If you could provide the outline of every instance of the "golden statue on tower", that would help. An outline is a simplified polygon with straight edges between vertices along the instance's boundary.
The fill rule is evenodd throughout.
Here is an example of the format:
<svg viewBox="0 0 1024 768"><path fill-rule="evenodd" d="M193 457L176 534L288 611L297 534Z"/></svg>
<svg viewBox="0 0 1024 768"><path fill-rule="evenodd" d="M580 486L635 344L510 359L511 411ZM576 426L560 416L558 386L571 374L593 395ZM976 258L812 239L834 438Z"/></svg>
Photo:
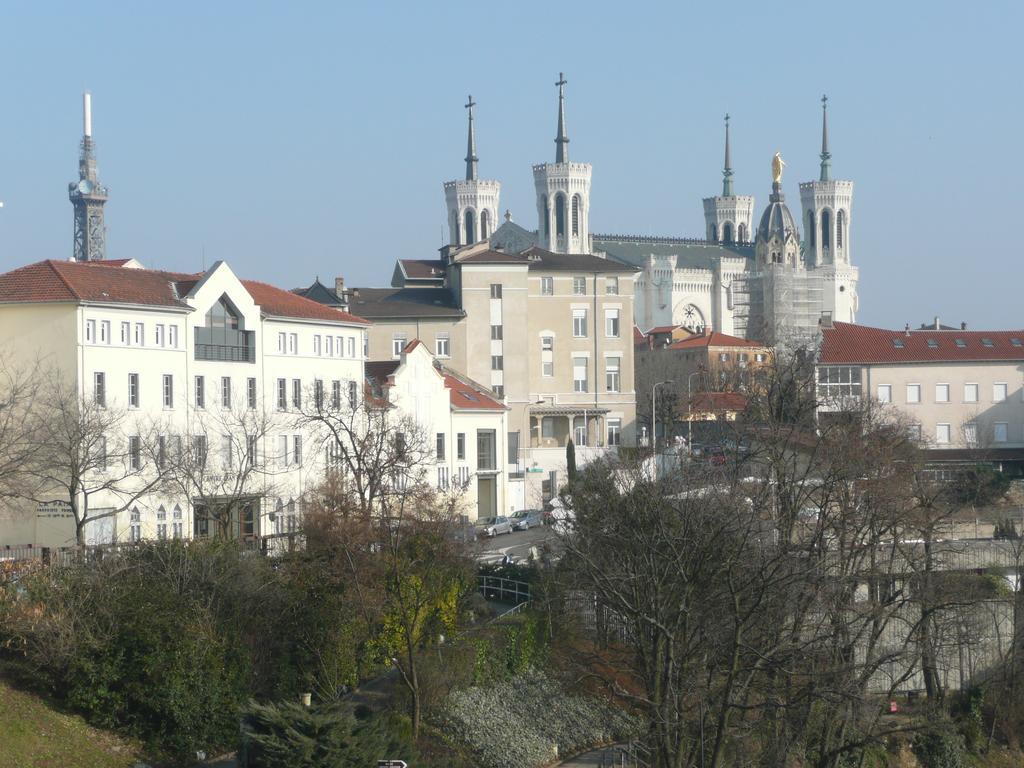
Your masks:
<svg viewBox="0 0 1024 768"><path fill-rule="evenodd" d="M776 183L781 183L782 175L785 163L779 152L776 152L772 160L772 169L773 181Z"/></svg>

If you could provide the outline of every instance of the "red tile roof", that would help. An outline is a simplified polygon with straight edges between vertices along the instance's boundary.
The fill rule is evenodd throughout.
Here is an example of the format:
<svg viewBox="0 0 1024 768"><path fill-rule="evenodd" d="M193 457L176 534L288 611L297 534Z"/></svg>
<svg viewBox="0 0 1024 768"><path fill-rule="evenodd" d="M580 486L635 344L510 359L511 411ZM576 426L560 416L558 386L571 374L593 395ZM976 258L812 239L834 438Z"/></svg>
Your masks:
<svg viewBox="0 0 1024 768"><path fill-rule="evenodd" d="M190 274L123 267L126 261L82 262L47 260L16 269L0 275L0 303L81 302L113 303L188 308L183 299L201 278L203 274ZM264 313L274 316L368 324L368 320L320 304L259 281L242 280L244 287Z"/></svg>
<svg viewBox="0 0 1024 768"><path fill-rule="evenodd" d="M682 325L668 325L664 326L659 326L651 328L646 332L649 334L660 334L671 333L677 329L682 328Z"/></svg>
<svg viewBox="0 0 1024 768"><path fill-rule="evenodd" d="M465 379L458 377L445 370L442 374L446 385L450 392L450 399L452 407L462 410L504 410L505 406L499 401L484 392L481 387L476 386Z"/></svg>
<svg viewBox="0 0 1024 768"><path fill-rule="evenodd" d="M818 361L824 364L854 364L993 361L1024 361L1024 330L1010 331L980 331L923 329L907 331L896 331L836 322L832 327L823 329Z"/></svg>
<svg viewBox="0 0 1024 768"><path fill-rule="evenodd" d="M740 347L751 348L765 346L757 342L721 333L716 331L704 334L695 334L681 340L669 344L666 348L671 350L700 348L713 346L718 347Z"/></svg>
<svg viewBox="0 0 1024 768"><path fill-rule="evenodd" d="M399 261L405 274L408 279L419 280L423 279L438 280L443 279L445 270L443 261L439 260L411 259L401 259Z"/></svg>
<svg viewBox="0 0 1024 768"><path fill-rule="evenodd" d="M633 328L633 340L635 346L647 346L647 340L645 335L638 327L634 325Z"/></svg>

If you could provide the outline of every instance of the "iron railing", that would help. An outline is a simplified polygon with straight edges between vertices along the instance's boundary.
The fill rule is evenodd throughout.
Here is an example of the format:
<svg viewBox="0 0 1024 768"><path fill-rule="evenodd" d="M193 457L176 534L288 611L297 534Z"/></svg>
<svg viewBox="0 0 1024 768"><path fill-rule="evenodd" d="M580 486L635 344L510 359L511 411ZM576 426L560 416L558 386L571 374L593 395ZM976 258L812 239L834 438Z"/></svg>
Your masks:
<svg viewBox="0 0 1024 768"><path fill-rule="evenodd" d="M485 598L499 602L511 603L517 606L530 600L530 592L529 583L495 576L477 575L478 589Z"/></svg>
<svg viewBox="0 0 1024 768"><path fill-rule="evenodd" d="M224 345L196 343L195 348L195 359L200 360L236 362L255 362L255 347L250 345Z"/></svg>

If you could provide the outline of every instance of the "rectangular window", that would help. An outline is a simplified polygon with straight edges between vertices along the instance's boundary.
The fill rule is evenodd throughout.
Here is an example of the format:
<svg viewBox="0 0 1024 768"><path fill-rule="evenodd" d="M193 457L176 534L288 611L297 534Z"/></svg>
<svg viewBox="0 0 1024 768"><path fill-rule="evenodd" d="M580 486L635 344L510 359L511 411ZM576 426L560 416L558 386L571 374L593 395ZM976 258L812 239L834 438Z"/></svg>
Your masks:
<svg viewBox="0 0 1024 768"><path fill-rule="evenodd" d="M314 383L314 405L317 410L318 411L322 410L324 405L324 390L323 381L315 378Z"/></svg>
<svg viewBox="0 0 1024 768"><path fill-rule="evenodd" d="M719 358L719 362L728 362L730 358L730 357L729 353L726 353L722 352L724 353L719 353L718 360Z"/></svg>
<svg viewBox="0 0 1024 768"><path fill-rule="evenodd" d="M435 355L438 357L444 357L446 358L450 356L450 338L448 333L438 333L435 338Z"/></svg>
<svg viewBox="0 0 1024 768"><path fill-rule="evenodd" d="M317 356L322 356L322 337L318 334L313 337L314 354Z"/></svg>
<svg viewBox="0 0 1024 768"><path fill-rule="evenodd" d="M491 370L495 371L499 371L503 370L503 357L499 355L491 355Z"/></svg>
<svg viewBox="0 0 1024 768"><path fill-rule="evenodd" d="M502 299L502 284L490 284L490 298L495 299Z"/></svg>
<svg viewBox="0 0 1024 768"><path fill-rule="evenodd" d="M221 442L222 446L221 450L222 454L222 466L227 469L233 467L234 453L232 439L230 435L222 435Z"/></svg>
<svg viewBox="0 0 1024 768"><path fill-rule="evenodd" d="M139 375L136 373L130 373L128 379L128 404L130 408L139 408Z"/></svg>
<svg viewBox="0 0 1024 768"><path fill-rule="evenodd" d="M222 377L221 398L221 407L227 409L231 408L232 403L231 390L231 378L226 376Z"/></svg>
<svg viewBox="0 0 1024 768"><path fill-rule="evenodd" d="M173 375L169 374L164 374L162 383L163 397L163 408L173 408L174 401L173 384Z"/></svg>
<svg viewBox="0 0 1024 768"><path fill-rule="evenodd" d="M490 336L491 340L503 340L503 325L490 325Z"/></svg>
<svg viewBox="0 0 1024 768"><path fill-rule="evenodd" d="M288 435L280 435L279 442L279 461L281 466L287 466L289 458L288 441Z"/></svg>
<svg viewBox="0 0 1024 768"><path fill-rule="evenodd" d="M279 378L277 381L277 408L281 411L287 410L287 383L285 379Z"/></svg>
<svg viewBox="0 0 1024 768"><path fill-rule="evenodd" d="M818 366L817 380L818 399L824 402L834 402L838 399L852 397L859 397L861 393L861 379L862 369L858 366Z"/></svg>
<svg viewBox="0 0 1024 768"><path fill-rule="evenodd" d="M1003 443L1007 442L1008 424L1004 422L996 422L993 426L993 441L997 443Z"/></svg>
<svg viewBox="0 0 1024 768"><path fill-rule="evenodd" d="M122 345L130 345L131 341L130 324L129 322L120 322L120 340Z"/></svg>
<svg viewBox="0 0 1024 768"><path fill-rule="evenodd" d="M586 278L583 276L573 276L573 295L586 295Z"/></svg>
<svg viewBox="0 0 1024 768"><path fill-rule="evenodd" d="M165 347L165 326L162 324L157 324L155 327L155 345L159 347Z"/></svg>
<svg viewBox="0 0 1024 768"><path fill-rule="evenodd" d="M258 466L258 435L250 435L247 440L246 451L246 463L250 466Z"/></svg>
<svg viewBox="0 0 1024 768"><path fill-rule="evenodd" d="M257 405L257 393L256 378L250 377L247 381L247 404L249 409L252 410L256 409Z"/></svg>
<svg viewBox="0 0 1024 768"><path fill-rule="evenodd" d="M399 358L406 345L406 334L394 334L392 341L392 354L393 358Z"/></svg>
<svg viewBox="0 0 1024 768"><path fill-rule="evenodd" d="M550 377L554 375L553 341L553 337L544 335L541 339L541 351L542 373L543 377Z"/></svg>
<svg viewBox="0 0 1024 768"><path fill-rule="evenodd" d="M334 337L329 335L325 337L325 356L330 357L334 357Z"/></svg>
<svg viewBox="0 0 1024 768"><path fill-rule="evenodd" d="M554 424L554 417L544 416L541 421L541 436L545 439L553 439L555 435Z"/></svg>
<svg viewBox="0 0 1024 768"><path fill-rule="evenodd" d="M617 446L621 445L621 419L617 418L611 418L607 420L607 446Z"/></svg>
<svg viewBox="0 0 1024 768"><path fill-rule="evenodd" d="M948 444L950 441L950 425L941 423L936 425L936 444Z"/></svg>
<svg viewBox="0 0 1024 768"><path fill-rule="evenodd" d="M205 435L197 435L192 437L192 447L193 461L200 467L205 467L208 453L207 446L207 439Z"/></svg>
<svg viewBox="0 0 1024 768"><path fill-rule="evenodd" d="M302 439L301 435L293 435L293 454L294 464L299 465L302 463Z"/></svg>
<svg viewBox="0 0 1024 768"><path fill-rule="evenodd" d="M292 379L292 405L297 409L301 409L302 397L302 385L300 379Z"/></svg>
<svg viewBox="0 0 1024 768"><path fill-rule="evenodd" d="M964 441L967 445L972 447L977 445L977 429L976 424L972 422L968 422L963 425L963 431Z"/></svg>
<svg viewBox="0 0 1024 768"><path fill-rule="evenodd" d="M94 320L87 320L85 326L85 338L86 342L91 343L95 342L96 324Z"/></svg>
<svg viewBox="0 0 1024 768"><path fill-rule="evenodd" d="M288 350L289 354L294 355L298 354L298 338L296 333L290 333L288 337Z"/></svg>
<svg viewBox="0 0 1024 768"><path fill-rule="evenodd" d="M606 294L609 295L617 295L619 292L619 279L615 276L610 276L605 278Z"/></svg>
<svg viewBox="0 0 1024 768"><path fill-rule="evenodd" d="M100 326L100 343L107 344L111 344L111 326L110 321L101 321Z"/></svg>
<svg viewBox="0 0 1024 768"><path fill-rule="evenodd" d="M286 334L283 332L278 332L278 353L282 354L286 354Z"/></svg>
<svg viewBox="0 0 1024 768"><path fill-rule="evenodd" d="M465 433L457 433L457 460L465 460L466 456Z"/></svg>
<svg viewBox="0 0 1024 768"><path fill-rule="evenodd" d="M353 380L348 382L349 396L349 408L354 411L356 409L358 402L358 385L356 381Z"/></svg>
<svg viewBox="0 0 1024 768"><path fill-rule="evenodd" d="M921 388L919 384L908 384L906 387L906 402L909 404L913 404L920 403Z"/></svg>
<svg viewBox="0 0 1024 768"><path fill-rule="evenodd" d="M135 345L140 346L144 346L145 332L143 323L135 323L135 336L134 341Z"/></svg>
<svg viewBox="0 0 1024 768"><path fill-rule="evenodd" d="M95 445L95 460L96 468L103 470L107 469L107 454L106 437L102 435L97 438Z"/></svg>
<svg viewBox="0 0 1024 768"><path fill-rule="evenodd" d="M969 383L964 385L964 390L963 401L966 403L977 403L979 398L979 388L977 383Z"/></svg>
<svg viewBox="0 0 1024 768"><path fill-rule="evenodd" d="M167 455L167 439L165 435L159 435L157 439L157 447L156 464L159 469L164 469L166 465Z"/></svg>
<svg viewBox="0 0 1024 768"><path fill-rule="evenodd" d="M606 337L611 338L617 338L619 335L619 329L620 325L619 318L619 309L605 309L606 329Z"/></svg>
<svg viewBox="0 0 1024 768"><path fill-rule="evenodd" d="M493 470L497 469L496 451L496 434L495 430L477 430L477 470Z"/></svg>
<svg viewBox="0 0 1024 768"><path fill-rule="evenodd" d="M920 424L910 424L907 429L907 434L909 439L916 442L920 442L922 439L922 428Z"/></svg>
<svg viewBox="0 0 1024 768"><path fill-rule="evenodd" d="M892 399L892 386L888 384L878 385L877 392L877 399L879 403L890 403Z"/></svg>
<svg viewBox="0 0 1024 768"><path fill-rule="evenodd" d="M1004 402L1007 398L1007 384L1003 383L997 383L993 385L993 402Z"/></svg>
<svg viewBox="0 0 1024 768"><path fill-rule="evenodd" d="M587 335L587 309L572 309L573 325L573 336L576 338L585 338Z"/></svg>
<svg viewBox="0 0 1024 768"><path fill-rule="evenodd" d="M492 390L498 399L504 399L504 385L492 385Z"/></svg>
<svg viewBox="0 0 1024 768"><path fill-rule="evenodd" d="M588 392L588 387L587 372L588 368L587 363L587 358L583 357L573 357L573 364L574 392L583 393Z"/></svg>
<svg viewBox="0 0 1024 768"><path fill-rule="evenodd" d="M620 364L621 358L617 357L609 357L605 358L606 376L606 388L608 392L620 392Z"/></svg>
<svg viewBox="0 0 1024 768"><path fill-rule="evenodd" d="M141 470L141 441L139 436L130 436L128 448L129 455L130 467L133 470Z"/></svg>
<svg viewBox="0 0 1024 768"><path fill-rule="evenodd" d="M168 325L168 346L176 349L178 346L178 327L175 325Z"/></svg>
<svg viewBox="0 0 1024 768"><path fill-rule="evenodd" d="M201 409L205 407L205 397L204 376L195 376L195 407Z"/></svg>
<svg viewBox="0 0 1024 768"><path fill-rule="evenodd" d="M553 277L547 276L549 277L541 277L541 293L544 295L553 295Z"/></svg>
<svg viewBox="0 0 1024 768"><path fill-rule="evenodd" d="M935 403L944 403L949 402L950 394L950 389L948 384L935 384Z"/></svg>
<svg viewBox="0 0 1024 768"><path fill-rule="evenodd" d="M441 466L443 467L438 467L437 471L438 475L437 486L439 490L447 490L449 486L449 471L448 467Z"/></svg>
<svg viewBox="0 0 1024 768"><path fill-rule="evenodd" d="M102 408L106 406L105 376L105 372L96 372L94 375L94 400L95 404Z"/></svg>
<svg viewBox="0 0 1024 768"><path fill-rule="evenodd" d="M347 339L348 357L354 359L355 359L356 355L355 350L355 337L348 337Z"/></svg>
<svg viewBox="0 0 1024 768"><path fill-rule="evenodd" d="M446 446L445 442L446 436L443 432L436 433L436 461L444 461L446 457Z"/></svg>
<svg viewBox="0 0 1024 768"><path fill-rule="evenodd" d="M341 380L334 380L332 383L331 408L335 411L340 411L341 407Z"/></svg>
<svg viewBox="0 0 1024 768"><path fill-rule="evenodd" d="M519 451L520 431L508 432L508 464L518 464L519 460Z"/></svg>

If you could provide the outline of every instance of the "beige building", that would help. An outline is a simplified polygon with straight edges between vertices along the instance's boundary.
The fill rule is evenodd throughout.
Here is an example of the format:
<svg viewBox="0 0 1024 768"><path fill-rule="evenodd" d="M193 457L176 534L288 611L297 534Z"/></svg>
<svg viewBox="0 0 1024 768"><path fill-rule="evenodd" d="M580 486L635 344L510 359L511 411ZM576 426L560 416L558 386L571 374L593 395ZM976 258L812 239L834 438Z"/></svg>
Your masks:
<svg viewBox="0 0 1024 768"><path fill-rule="evenodd" d="M898 410L910 425L911 434L927 449L929 460L1018 462L1024 459L1024 331L973 331L940 327L896 331L838 323L823 329L817 369L819 419L859 408L866 399Z"/></svg>
<svg viewBox="0 0 1024 768"><path fill-rule="evenodd" d="M635 444L635 399L631 325L635 268L588 254L556 254L533 246L520 253L495 250L485 241L473 245L443 249L441 260L401 260L396 267L391 288L330 291L318 283L300 292L310 298L349 307L351 311L374 322L368 331L369 359L399 358L407 343L418 338L439 361L486 386L509 407L507 470L512 480L508 509L536 506L554 494L564 479L566 442L573 439L579 465L618 446Z"/></svg>

